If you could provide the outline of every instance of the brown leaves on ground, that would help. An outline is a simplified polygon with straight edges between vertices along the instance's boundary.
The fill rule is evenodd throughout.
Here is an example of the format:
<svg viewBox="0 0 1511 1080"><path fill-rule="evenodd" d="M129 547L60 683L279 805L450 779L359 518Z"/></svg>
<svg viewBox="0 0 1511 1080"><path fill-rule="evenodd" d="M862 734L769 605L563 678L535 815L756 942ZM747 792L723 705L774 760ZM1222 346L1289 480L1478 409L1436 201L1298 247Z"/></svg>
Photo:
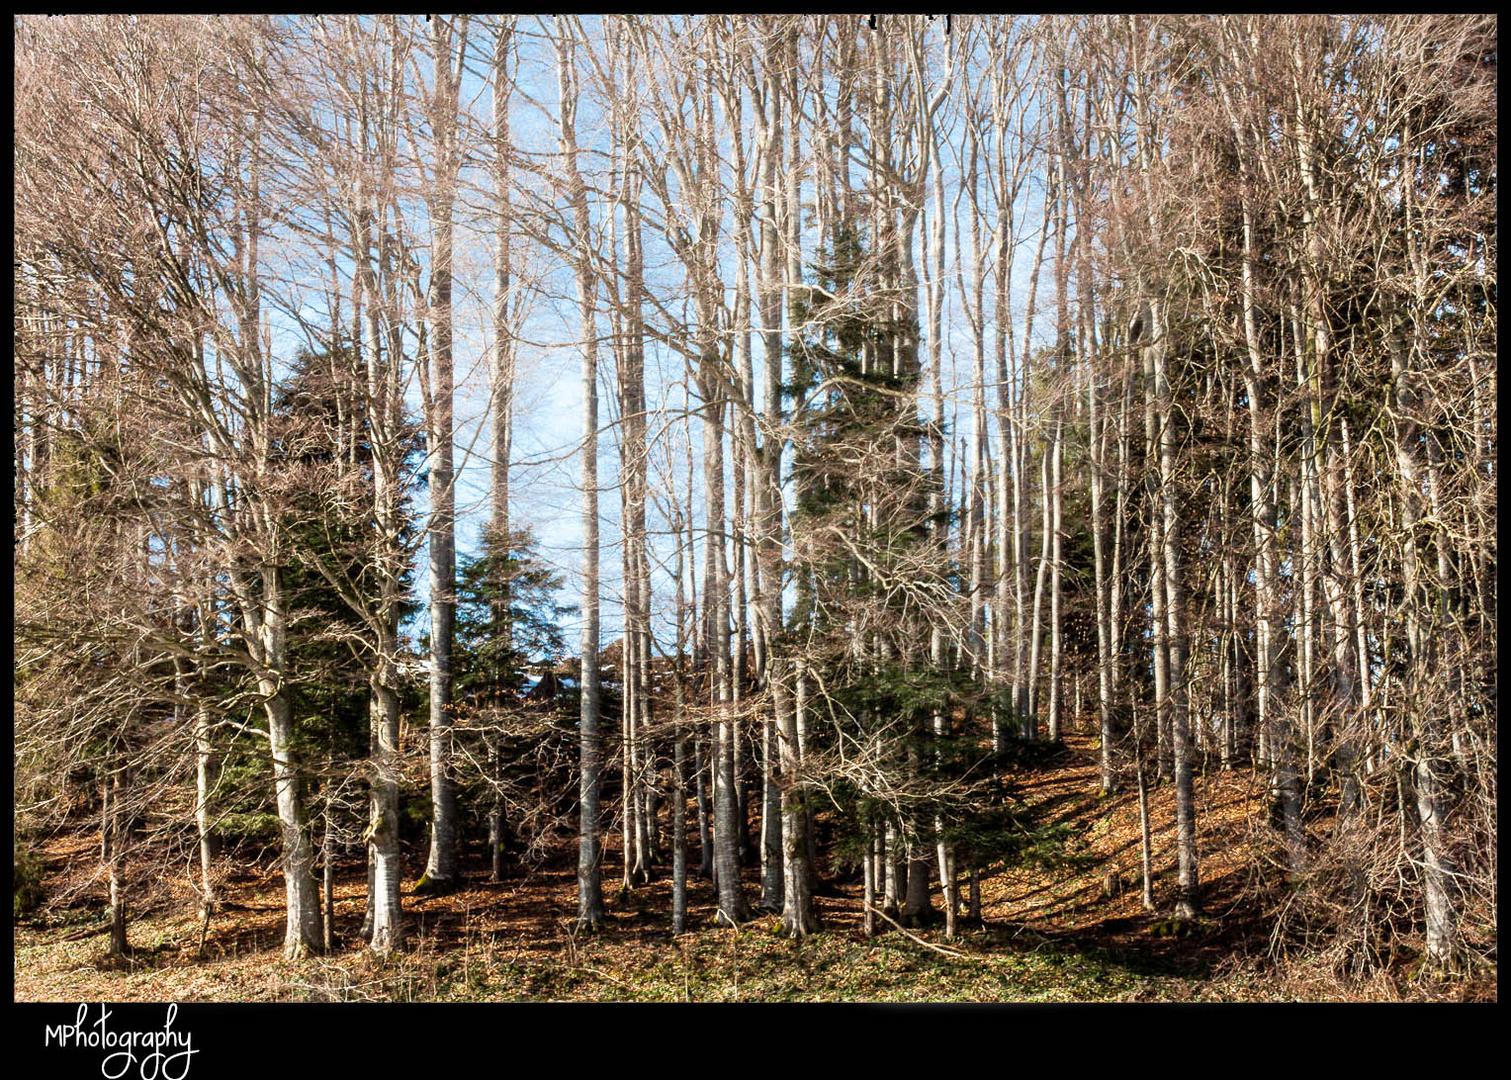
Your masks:
<svg viewBox="0 0 1511 1080"><path fill-rule="evenodd" d="M840 882L814 901L824 932L798 945L779 938L777 917L760 913L736 932L713 927L716 896L709 881L689 875L689 934L672 939L670 875L621 891L617 849L605 852L606 927L590 936L576 930L575 840L564 836L547 863L494 884L474 865L463 887L441 896L404 895L408 949L387 960L366 955L359 933L366 893L365 864L355 859L341 867L336 890L336 946L330 955L283 963L283 881L276 860L223 865L220 907L211 922L202 951L192 871L134 875L130 935L134 951L125 965L105 965L97 841L82 833L57 837L46 849L50 903L38 917L14 928L16 1000L302 1000L567 999L1019 1000L1496 998L1495 979L1434 985L1385 975L1351 984L1295 964L1279 969L1266 962L1264 789L1251 770L1213 771L1197 776L1202 915L1193 925L1171 924L1168 913L1175 873L1173 789L1168 783L1150 791L1156 913L1142 910L1139 814L1135 790L1098 798L1095 738L1072 733L1054 767L1015 778L1021 796L1070 828L1065 860L992 871L981 878L983 928L962 921L957 957L941 955L892 930L864 940L859 882ZM943 943L942 925L915 933L931 944ZM758 874L747 870L747 897L758 897ZM415 852L410 881L418 877L424 852Z"/></svg>

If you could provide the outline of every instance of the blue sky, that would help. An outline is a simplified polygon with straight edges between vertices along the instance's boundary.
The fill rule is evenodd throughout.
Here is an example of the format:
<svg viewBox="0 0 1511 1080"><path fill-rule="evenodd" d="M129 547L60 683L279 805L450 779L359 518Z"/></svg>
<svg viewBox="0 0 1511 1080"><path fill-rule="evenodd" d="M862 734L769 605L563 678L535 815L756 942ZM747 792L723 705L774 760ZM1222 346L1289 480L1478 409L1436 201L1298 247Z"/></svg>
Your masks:
<svg viewBox="0 0 1511 1080"><path fill-rule="evenodd" d="M538 279L518 356L510 514L516 527L529 526L539 542L541 557L564 577L564 600L577 601L582 557L578 451L582 429L581 359L575 286L570 269L546 251L529 255ZM492 250L484 211L490 203L485 158L478 156L463 177L477 188L466 193L458 210L455 261L455 448L459 554L476 553L487 514L492 447L489 432L488 356L491 348ZM516 95L511 110L512 136L523 154L551 156L557 150L555 54L538 18L522 18L516 31L521 46ZM603 642L616 639L622 617L616 439L613 351L604 345L599 351L602 614ZM947 424L956 439L968 434L973 344L956 285L959 252L953 219L947 225L943 357ZM1020 223L1015 265L1013 306L1019 350L1030 263L1043 187L1032 177L1015 211ZM649 339L646 358L647 400L651 411L682 408L686 361ZM481 79L492 44L492 31L474 20L462 90L463 109L482 132L490 122L491 93ZM605 186L607 134L586 76L577 121L587 183ZM649 512L656 611L665 612L657 633L670 635L673 541L653 501ZM681 267L648 225L645 231L647 288L666 298L685 292ZM943 148L946 216L957 207L965 254L969 257L968 205L959 200L958 127ZM419 199L404 207L419 243L428 244L429 228ZM651 483L669 452L685 453L681 426L656 450ZM723 278L733 293L733 248L727 213L723 223ZM410 632L417 638L427 630L424 572L415 576L423 606ZM1053 280L1047 269L1039 284L1040 312L1054 302ZM410 406L419 415L419 387L412 373L408 390ZM697 520L702 523L700 458L694 495ZM757 386L763 381L759 336L753 348ZM591 48L599 32L598 18L584 19ZM1042 343L1050 329L1041 315L1033 336ZM803 235L805 261L813 256L811 229ZM698 454L701 424L692 424L693 453ZM691 565L701 567L701 532ZM802 188L805 203L812 197L811 175ZM567 626L567 641L575 643L580 627ZM989 335L987 346L989 379L994 348ZM607 316L600 314L600 336L608 333ZM425 494L416 500L416 511L427 511ZM650 435L655 439L662 424L653 418ZM602 224L601 209L594 200L595 225ZM720 148L728 171L727 137ZM421 251L421 265L428 271L428 252ZM995 303L988 279L988 310ZM992 201L983 183L983 204Z"/></svg>

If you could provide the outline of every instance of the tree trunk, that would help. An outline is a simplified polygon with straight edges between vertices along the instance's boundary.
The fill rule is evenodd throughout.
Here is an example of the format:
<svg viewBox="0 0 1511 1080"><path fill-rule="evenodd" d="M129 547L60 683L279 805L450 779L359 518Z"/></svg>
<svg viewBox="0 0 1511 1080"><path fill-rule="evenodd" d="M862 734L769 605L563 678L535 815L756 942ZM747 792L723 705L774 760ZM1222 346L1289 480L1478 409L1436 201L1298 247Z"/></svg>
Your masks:
<svg viewBox="0 0 1511 1080"><path fill-rule="evenodd" d="M453 357L452 353L453 229L452 219L457 169L457 103L461 57L466 52L466 16L461 16L460 53L454 65L452 19L432 18L435 76L431 122L435 141L434 182L428 196L434 239L430 284L430 398L428 406L430 522L429 537L430 633L430 771L432 807L431 842L426 868L416 889L447 892L458 881L456 788L451 765L453 673L452 667L455 615L455 504L453 448Z"/></svg>
<svg viewBox="0 0 1511 1080"><path fill-rule="evenodd" d="M579 797L578 922L583 928L596 929L604 919L601 889L599 800L601 768L599 638L598 428L596 318L596 284L590 261L590 221L586 186L578 169L575 118L578 95L575 62L575 29L564 25L557 47L560 112L560 147L567 170L567 183L572 206L574 236L580 249L574 260L582 353L583 439L580 460L582 504L583 554L581 607L583 616L580 652L580 770Z"/></svg>
<svg viewBox="0 0 1511 1080"><path fill-rule="evenodd" d="M1051 508L1049 519L1051 542L1050 664L1049 683L1048 737L1052 743L1061 739L1061 715L1063 652L1061 602L1061 570L1063 559L1062 441L1063 417L1057 417L1050 454L1050 490L1048 496Z"/></svg>
<svg viewBox="0 0 1511 1080"><path fill-rule="evenodd" d="M780 756L783 776L782 803L784 858L784 885L783 930L789 937L800 938L819 928L812 909L806 830L807 822L799 772L798 741L798 717L807 707L807 679L801 660L797 663L795 672L796 694L792 708L788 707L786 685L782 682L786 663L785 659L773 674L773 688L780 732Z"/></svg>
<svg viewBox="0 0 1511 1080"><path fill-rule="evenodd" d="M402 946L404 933L401 902L402 858L398 833L399 825L398 775L401 761L398 747L400 732L400 702L395 688L393 653L387 651L376 667L370 681L373 736L374 740L371 783L372 805L367 837L372 855L372 924L369 945L374 953L385 954Z"/></svg>
<svg viewBox="0 0 1511 1080"><path fill-rule="evenodd" d="M304 806L302 779L293 747L293 722L285 692L270 685L263 691L270 694L265 704L269 727L278 813L283 841L283 866L286 884L286 917L285 954L286 959L297 959L307 950L319 951L323 944L320 892L314 876L314 853Z"/></svg>
<svg viewBox="0 0 1511 1080"><path fill-rule="evenodd" d="M675 597L676 643L673 664L674 719L672 829L672 934L677 935L687 931L687 848L686 829L687 777L686 747L688 719L686 709L687 693L685 685L684 660L686 649L686 604L684 583L687 559L681 541L681 522L674 518L673 525L678 540L675 567Z"/></svg>
<svg viewBox="0 0 1511 1080"><path fill-rule="evenodd" d="M1172 398L1167 369L1166 325L1159 301L1150 301L1155 337L1148 350L1152 353L1156 395L1160 406L1160 477L1164 582L1169 629L1167 638L1169 678L1171 750L1174 764L1178 876L1177 916L1183 918L1193 918L1199 906L1194 797L1188 703L1189 693L1185 677L1186 638L1187 632L1179 558L1180 525L1175 496L1176 470Z"/></svg>
<svg viewBox="0 0 1511 1080"><path fill-rule="evenodd" d="M494 292L492 311L493 346L489 369L493 457L490 473L490 531L486 538L487 549L495 560L508 559L512 552L510 505L510 468L516 356L514 320L510 318L513 286L512 224L510 213L510 181L513 151L509 102L513 86L508 62L513 46L514 16L502 16L495 41L492 77L493 145L493 180L495 207ZM503 880L505 829L499 735L488 738L488 774L493 790L487 819L491 881ZM506 656L513 653L513 630L510 615L511 581L503 566L498 569L490 615L493 632ZM503 684L503 671L495 671L496 705L515 688Z"/></svg>
<svg viewBox="0 0 1511 1080"><path fill-rule="evenodd" d="M108 874L108 909L110 929L108 955L117 959L125 957L130 951L127 933L126 892L124 874L124 849L127 835L125 802L127 787L125 773L128 767L124 761L116 761L111 766L108 780L105 785L106 797L102 802L102 848Z"/></svg>

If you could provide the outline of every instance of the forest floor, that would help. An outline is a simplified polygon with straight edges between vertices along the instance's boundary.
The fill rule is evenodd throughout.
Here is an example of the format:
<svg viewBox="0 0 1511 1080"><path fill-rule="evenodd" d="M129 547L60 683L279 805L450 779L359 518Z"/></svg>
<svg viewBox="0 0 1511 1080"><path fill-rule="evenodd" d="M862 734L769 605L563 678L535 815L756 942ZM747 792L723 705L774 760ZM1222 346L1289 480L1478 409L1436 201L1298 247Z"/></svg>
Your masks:
<svg viewBox="0 0 1511 1080"><path fill-rule="evenodd" d="M1067 837L1056 857L981 877L982 925L961 918L958 940L945 943L942 926L905 932L878 919L878 937L865 939L859 882L834 884L815 900L823 931L799 943L780 937L777 917L759 914L736 931L713 926L714 894L709 882L695 876L689 886L689 933L674 939L669 931L670 877L620 892L616 829L606 834L605 875L606 928L594 935L576 934L575 843L566 838L546 864L494 884L475 866L462 889L440 897L403 896L411 948L387 961L367 956L358 937L366 887L365 865L354 860L336 880L338 948L328 955L283 963L283 881L275 859L231 866L221 885L225 908L212 920L200 954L201 927L190 882L156 878L131 918L131 959L115 966L102 959L105 936L95 839L86 833L57 839L44 851L51 895L75 897L14 925L15 1000L239 1000L985 1001L1496 1000L1496 978L1438 984L1397 971L1354 983L1305 967L1269 962L1269 926L1255 839L1265 808L1264 793L1247 769L1200 775L1198 836L1204 914L1186 925L1168 918L1174 885L1173 789L1167 783L1150 792L1157 912L1144 912L1140 894L1140 826L1136 791L1097 797L1095 738L1072 733L1050 767L1023 774L1017 790ZM757 871L747 870L747 896L758 896Z"/></svg>

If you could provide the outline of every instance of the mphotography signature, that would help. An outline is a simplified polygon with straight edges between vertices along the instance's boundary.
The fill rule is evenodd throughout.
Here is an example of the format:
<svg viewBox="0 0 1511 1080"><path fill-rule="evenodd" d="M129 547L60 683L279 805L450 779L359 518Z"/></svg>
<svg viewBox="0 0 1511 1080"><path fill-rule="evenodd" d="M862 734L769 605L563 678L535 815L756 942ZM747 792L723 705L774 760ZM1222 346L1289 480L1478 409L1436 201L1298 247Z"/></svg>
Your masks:
<svg viewBox="0 0 1511 1080"><path fill-rule="evenodd" d="M92 1023L89 1018L90 1005L80 1004L73 1024L47 1025L44 1035L44 1046L95 1048L106 1051L101 1063L101 1075L107 1080L121 1080L135 1067L140 1080L185 1080L195 1051L191 1032L173 1030L178 1007L170 1002L167 1008L166 1020L161 1028L144 1031L113 1031L109 1024L112 1013L104 1004L100 1004L98 1016Z"/></svg>

